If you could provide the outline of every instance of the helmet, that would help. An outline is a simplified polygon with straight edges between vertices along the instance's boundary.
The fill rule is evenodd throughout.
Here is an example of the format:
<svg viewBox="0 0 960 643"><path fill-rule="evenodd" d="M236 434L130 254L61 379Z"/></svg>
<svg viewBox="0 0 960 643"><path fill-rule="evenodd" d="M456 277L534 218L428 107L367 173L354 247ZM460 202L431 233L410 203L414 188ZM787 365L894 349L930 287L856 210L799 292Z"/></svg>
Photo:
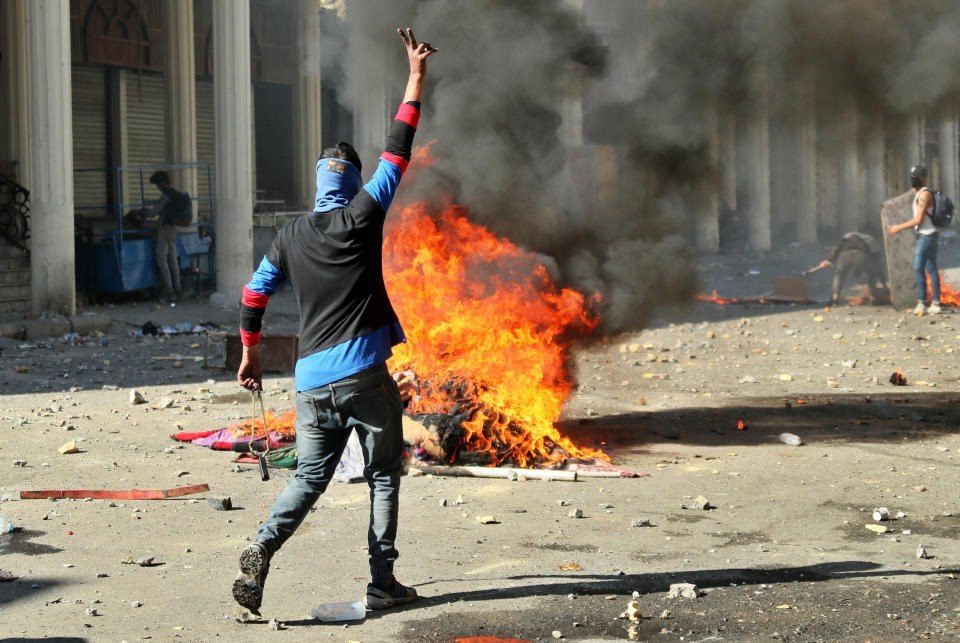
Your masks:
<svg viewBox="0 0 960 643"><path fill-rule="evenodd" d="M922 165L915 165L910 168L909 176L912 179L928 176L928 172L926 167Z"/></svg>

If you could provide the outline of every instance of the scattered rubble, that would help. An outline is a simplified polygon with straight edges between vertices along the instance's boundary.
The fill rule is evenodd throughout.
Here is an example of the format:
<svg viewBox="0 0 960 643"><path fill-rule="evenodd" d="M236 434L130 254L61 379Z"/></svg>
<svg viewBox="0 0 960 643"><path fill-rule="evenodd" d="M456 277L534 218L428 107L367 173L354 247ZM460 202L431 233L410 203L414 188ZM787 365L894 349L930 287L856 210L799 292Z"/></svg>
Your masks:
<svg viewBox="0 0 960 643"><path fill-rule="evenodd" d="M699 597L699 592L696 585L689 583L678 583L670 585L668 598L679 598L694 599Z"/></svg>
<svg viewBox="0 0 960 643"><path fill-rule="evenodd" d="M207 503L216 510L221 511L227 511L233 509L231 497L227 496L228 497L212 498L210 497L206 498Z"/></svg>

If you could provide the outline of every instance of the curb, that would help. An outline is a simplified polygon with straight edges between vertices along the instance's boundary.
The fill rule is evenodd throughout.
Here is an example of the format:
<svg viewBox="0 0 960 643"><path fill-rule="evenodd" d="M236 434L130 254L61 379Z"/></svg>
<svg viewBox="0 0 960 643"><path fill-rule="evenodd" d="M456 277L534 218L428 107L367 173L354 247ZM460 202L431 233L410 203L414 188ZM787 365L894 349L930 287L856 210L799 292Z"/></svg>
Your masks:
<svg viewBox="0 0 960 643"><path fill-rule="evenodd" d="M84 315L82 316L47 318L0 323L0 336L16 340L29 340L50 337L62 336L72 332L83 335L98 331L105 332L113 321L107 315Z"/></svg>

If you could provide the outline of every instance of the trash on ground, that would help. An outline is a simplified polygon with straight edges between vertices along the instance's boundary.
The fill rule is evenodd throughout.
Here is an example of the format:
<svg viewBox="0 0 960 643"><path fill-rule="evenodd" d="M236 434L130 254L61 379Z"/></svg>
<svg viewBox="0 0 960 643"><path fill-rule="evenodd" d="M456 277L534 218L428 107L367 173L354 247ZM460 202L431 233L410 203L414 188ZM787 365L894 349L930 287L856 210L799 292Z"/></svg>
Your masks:
<svg viewBox="0 0 960 643"><path fill-rule="evenodd" d="M787 445L792 446L799 446L803 444L802 439L797 435L792 433L784 432L778 436L779 441Z"/></svg>
<svg viewBox="0 0 960 643"><path fill-rule="evenodd" d="M366 614L365 606L362 602L358 601L338 602L322 604L312 610L311 615L316 619L327 622L360 620L364 618Z"/></svg>

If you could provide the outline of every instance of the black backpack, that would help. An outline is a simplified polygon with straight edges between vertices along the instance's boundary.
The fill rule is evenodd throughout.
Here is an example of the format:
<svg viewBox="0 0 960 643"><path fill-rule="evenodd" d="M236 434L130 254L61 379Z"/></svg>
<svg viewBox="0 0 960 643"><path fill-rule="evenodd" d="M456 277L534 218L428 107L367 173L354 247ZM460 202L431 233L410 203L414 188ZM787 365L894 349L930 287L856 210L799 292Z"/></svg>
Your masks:
<svg viewBox="0 0 960 643"><path fill-rule="evenodd" d="M931 190L934 196L935 203L933 212L930 216L931 220L935 227L940 228L948 227L952 222L954 214L954 205L951 199L946 195L939 191L935 191Z"/></svg>
<svg viewBox="0 0 960 643"><path fill-rule="evenodd" d="M183 227L188 226L192 223L193 215L192 201L188 193L170 190L176 194L168 194L170 202L167 208L169 210L171 219L175 225Z"/></svg>

